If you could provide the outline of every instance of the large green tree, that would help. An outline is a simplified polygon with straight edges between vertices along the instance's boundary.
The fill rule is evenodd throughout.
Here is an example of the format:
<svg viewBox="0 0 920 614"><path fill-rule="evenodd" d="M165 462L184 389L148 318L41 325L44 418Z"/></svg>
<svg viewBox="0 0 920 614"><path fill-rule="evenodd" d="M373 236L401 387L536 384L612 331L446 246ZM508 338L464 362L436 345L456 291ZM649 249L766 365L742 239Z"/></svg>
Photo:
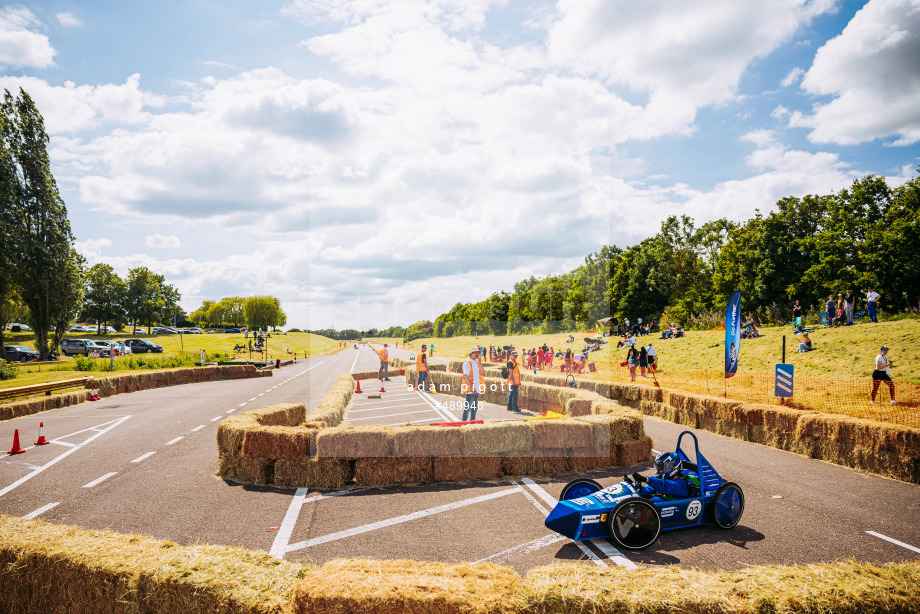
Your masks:
<svg viewBox="0 0 920 614"><path fill-rule="evenodd" d="M73 238L66 208L53 177L47 147L49 138L45 130L43 119L31 98L23 89L16 98L6 90L0 110L3 116L0 148L14 169L15 181L12 192L5 195L4 210L6 241L4 248L8 252L15 275L13 279L22 301L29 309L28 322L35 334L37 348L42 358L46 358L50 350L48 333L55 324L74 314L74 304L70 299L77 295L82 284L80 263L74 261ZM67 287L76 283L77 288Z"/></svg>
<svg viewBox="0 0 920 614"><path fill-rule="evenodd" d="M243 308L245 320L253 330L257 328L267 329L271 327L283 326L286 322L286 316L280 305L280 300L271 296L254 296L246 299Z"/></svg>
<svg viewBox="0 0 920 614"><path fill-rule="evenodd" d="M87 320L98 322L101 332L105 332L105 327L123 315L124 311L123 303L125 295L126 285L111 266L103 263L99 263L89 268L86 274L85 287L85 296L83 308L83 315Z"/></svg>

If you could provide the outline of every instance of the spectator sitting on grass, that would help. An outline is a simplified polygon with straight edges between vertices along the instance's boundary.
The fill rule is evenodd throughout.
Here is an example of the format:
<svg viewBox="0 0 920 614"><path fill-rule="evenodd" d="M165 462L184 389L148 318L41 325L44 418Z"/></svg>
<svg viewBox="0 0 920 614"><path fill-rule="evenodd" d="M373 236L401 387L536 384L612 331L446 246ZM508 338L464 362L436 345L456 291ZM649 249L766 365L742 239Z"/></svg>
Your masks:
<svg viewBox="0 0 920 614"><path fill-rule="evenodd" d="M815 349L809 336L807 332L802 332L802 340L799 345L798 350L801 354L802 353Z"/></svg>

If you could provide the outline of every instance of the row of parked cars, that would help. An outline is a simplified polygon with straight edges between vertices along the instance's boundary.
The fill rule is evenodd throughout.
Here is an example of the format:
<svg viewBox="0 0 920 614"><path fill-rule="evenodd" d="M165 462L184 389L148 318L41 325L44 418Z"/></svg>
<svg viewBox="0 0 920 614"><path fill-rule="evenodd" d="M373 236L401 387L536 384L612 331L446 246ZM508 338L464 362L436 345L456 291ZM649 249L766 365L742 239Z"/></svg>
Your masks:
<svg viewBox="0 0 920 614"><path fill-rule="evenodd" d="M79 354L86 355L96 354L102 357L108 357L112 355L147 353L163 353L163 347L146 339L127 339L123 341L112 341L69 338L61 340L61 353L66 356L70 356Z"/></svg>

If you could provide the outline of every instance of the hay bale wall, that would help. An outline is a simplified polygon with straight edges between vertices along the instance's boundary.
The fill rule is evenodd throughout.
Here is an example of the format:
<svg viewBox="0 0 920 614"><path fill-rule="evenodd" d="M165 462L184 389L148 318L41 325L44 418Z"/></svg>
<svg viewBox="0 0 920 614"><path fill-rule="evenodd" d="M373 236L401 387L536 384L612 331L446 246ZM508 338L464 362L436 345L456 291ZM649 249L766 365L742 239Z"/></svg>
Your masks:
<svg viewBox="0 0 920 614"><path fill-rule="evenodd" d="M676 390L650 389L646 386L623 384L609 384L609 397L620 404L638 409L643 413L680 424L751 442L758 443L810 457L904 481L920 484L920 429L900 425L774 405L748 403ZM595 403L593 413L601 413L603 407Z"/></svg>
<svg viewBox="0 0 920 614"><path fill-rule="evenodd" d="M105 397L160 387L190 383L259 377L258 371L252 365L235 365L177 369L131 373L121 373L105 377L87 378L82 391L63 393L0 405L0 421L88 402L91 388L97 387L100 397Z"/></svg>

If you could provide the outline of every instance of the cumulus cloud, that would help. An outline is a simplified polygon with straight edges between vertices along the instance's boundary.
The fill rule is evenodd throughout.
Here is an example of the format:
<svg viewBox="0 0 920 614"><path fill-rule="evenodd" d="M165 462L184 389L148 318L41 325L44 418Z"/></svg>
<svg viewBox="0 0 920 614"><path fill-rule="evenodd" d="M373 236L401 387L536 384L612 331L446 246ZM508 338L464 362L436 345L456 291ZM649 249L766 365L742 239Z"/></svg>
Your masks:
<svg viewBox="0 0 920 614"><path fill-rule="evenodd" d="M60 24L65 27L79 27L83 25L82 21L69 12L59 12L55 16Z"/></svg>
<svg viewBox="0 0 920 614"><path fill-rule="evenodd" d="M149 247L160 248L176 248L180 247L180 239L174 235L167 235L155 234L147 237L144 244Z"/></svg>
<svg viewBox="0 0 920 614"><path fill-rule="evenodd" d="M813 142L850 145L882 138L895 138L893 145L905 146L920 142L920 0L870 0L853 18L840 35L827 42L817 53L813 63L802 81L803 88L815 96L834 96L832 102L815 104L810 114L794 113L789 120L791 126L812 128L808 138Z"/></svg>
<svg viewBox="0 0 920 614"><path fill-rule="evenodd" d="M8 66L46 68L54 65L53 59L56 52L46 35L33 31L41 27L41 23L29 9L21 6L6 6L0 9L0 63Z"/></svg>
<svg viewBox="0 0 920 614"><path fill-rule="evenodd" d="M789 72L783 79L781 82L781 87L790 87L796 84L801 80L805 73L803 69L796 67Z"/></svg>
<svg viewBox="0 0 920 614"><path fill-rule="evenodd" d="M769 54L817 16L835 10L834 0L777 0L773 3L754 0L709 0L689 3L664 1L629 3L600 0L560 0L558 7L560 18L549 30L549 58L581 75L595 76L612 83L624 85L647 97L649 115L655 117L662 131L673 131L692 122L698 108L723 103L735 98L739 80L750 63Z"/></svg>
<svg viewBox="0 0 920 614"><path fill-rule="evenodd" d="M91 266L101 261L102 253L105 248L111 247L112 241L106 238L92 239L84 241L78 241L74 243L74 248L87 259L88 264Z"/></svg>

